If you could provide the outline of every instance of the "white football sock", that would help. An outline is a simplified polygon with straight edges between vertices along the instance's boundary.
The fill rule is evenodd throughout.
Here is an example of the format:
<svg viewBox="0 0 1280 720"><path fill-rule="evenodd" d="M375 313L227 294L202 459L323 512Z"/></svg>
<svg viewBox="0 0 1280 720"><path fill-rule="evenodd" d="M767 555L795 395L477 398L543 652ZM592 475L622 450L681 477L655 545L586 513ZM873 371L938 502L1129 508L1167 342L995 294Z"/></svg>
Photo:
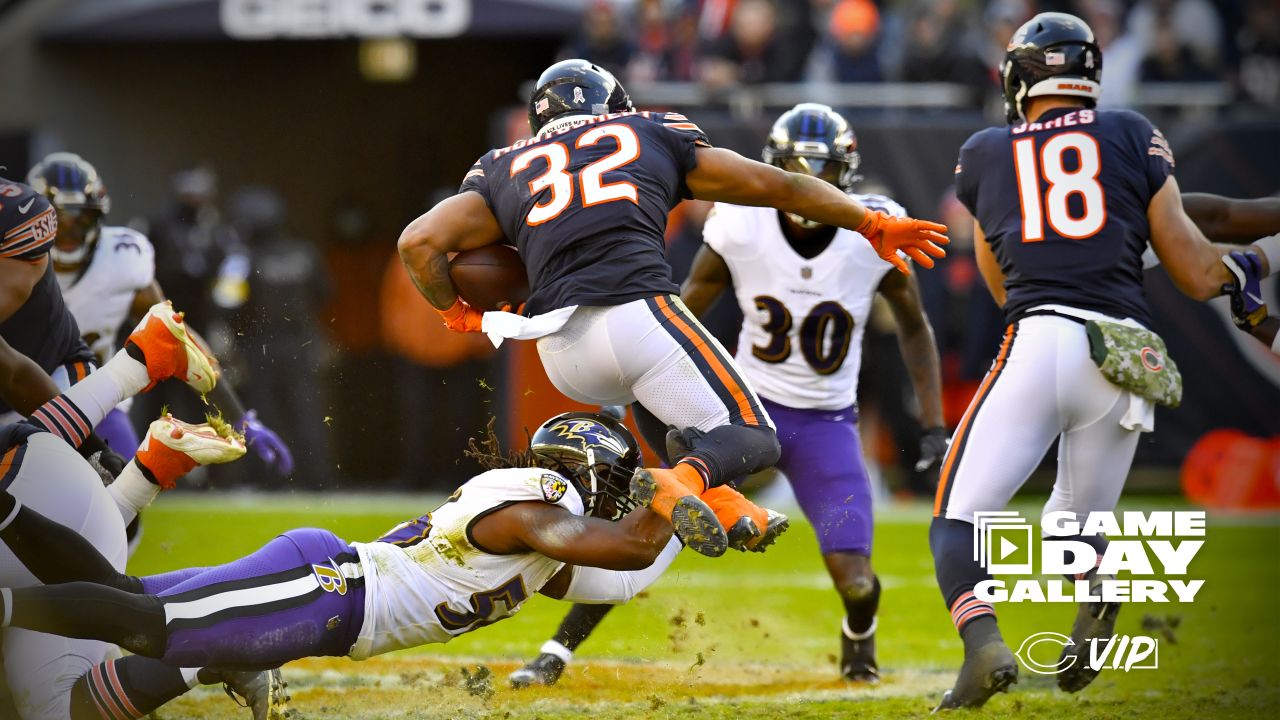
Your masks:
<svg viewBox="0 0 1280 720"><path fill-rule="evenodd" d="M116 504L125 524L131 523L141 510L151 504L162 488L147 480L135 460L127 463L124 469L111 485L107 486L107 490Z"/></svg>

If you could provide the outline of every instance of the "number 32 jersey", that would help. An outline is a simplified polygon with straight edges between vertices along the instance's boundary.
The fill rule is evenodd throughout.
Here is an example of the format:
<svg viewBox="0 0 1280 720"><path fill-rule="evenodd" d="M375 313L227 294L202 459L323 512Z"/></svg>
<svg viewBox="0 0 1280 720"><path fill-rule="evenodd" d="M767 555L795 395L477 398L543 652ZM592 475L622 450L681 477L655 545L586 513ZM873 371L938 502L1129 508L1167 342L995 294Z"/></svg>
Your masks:
<svg viewBox="0 0 1280 720"><path fill-rule="evenodd" d="M596 116L581 116L553 121L536 136L484 154L467 174L459 192L474 191L482 196L508 238L515 243L526 266L532 291L526 307L531 316L570 305L609 306L676 291L665 256L664 236L669 210L690 195L683 178L696 167L695 148L709 145L704 133L680 114L639 111Z"/></svg>
<svg viewBox="0 0 1280 720"><path fill-rule="evenodd" d="M1060 108L1048 111L1035 123L989 128L975 134L962 146L956 170L956 195L979 222L1006 278L1006 319L1011 323L1037 305L1059 304L1149 323L1149 313L1143 289L1142 256L1149 242L1148 205L1172 173L1174 162L1168 142L1146 118L1136 112Z"/></svg>
<svg viewBox="0 0 1280 720"><path fill-rule="evenodd" d="M879 283L892 266L880 258L862 235L850 230L838 229L829 245L815 257L806 260L793 249L782 232L780 213L772 208L748 207L718 203L704 225L703 238L707 245L724 259L730 270L736 296L744 317L735 357L753 388L763 397L791 408L841 410L855 404L863 333ZM879 195L852 195L866 206L904 217L906 211L894 201Z"/></svg>

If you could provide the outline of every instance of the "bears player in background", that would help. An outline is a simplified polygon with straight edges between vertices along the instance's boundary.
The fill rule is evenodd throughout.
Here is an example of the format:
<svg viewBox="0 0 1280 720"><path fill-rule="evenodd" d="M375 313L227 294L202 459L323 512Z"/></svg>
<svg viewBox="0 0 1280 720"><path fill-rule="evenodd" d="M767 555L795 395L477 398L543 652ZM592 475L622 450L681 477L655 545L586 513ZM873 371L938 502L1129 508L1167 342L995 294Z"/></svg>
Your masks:
<svg viewBox="0 0 1280 720"><path fill-rule="evenodd" d="M530 100L529 118L534 137L486 153L466 175L460 192L409 224L398 245L409 274L452 330L477 332L483 329L507 337L538 340L538 352L550 379L562 393L580 402L603 405L639 402L665 424L676 427L688 449L671 469L641 469L631 490L641 502L673 521L678 533L696 552L721 555L729 544L723 526L699 496L707 490L776 463L780 446L767 412L733 360L679 301L664 254L664 232L669 210L686 197L754 205L770 205L817 221L860 230L880 255L907 271L900 249L928 268L943 254L944 226L872 211L822 180L748 160L729 150L712 148L698 126L678 114L635 111L623 87L606 71L584 60L565 60L544 71ZM505 237L515 242L527 267L532 291L523 316L496 314L489 319L459 298L449 275L447 253L501 242ZM781 518L739 497L736 502L758 537Z"/></svg>
<svg viewBox="0 0 1280 720"><path fill-rule="evenodd" d="M668 520L633 503L627 492L640 458L635 437L618 421L591 413L568 413L549 419L533 434L529 450L504 457L491 437L476 459L491 469L472 478L434 511L399 525L372 543L347 543L325 529L302 529L286 532L246 558L214 568L189 568L141 578L125 575L81 537L16 501L10 493L0 493L0 543L9 548L44 585L24 588L0 587L0 624L117 643L136 654L118 662L161 662L176 672L183 667L274 668L287 661L309 656L348 656L356 660L427 643L440 643L515 614L533 592L577 602L624 603L662 574L681 548ZM110 668L109 698L115 706L154 709L153 696L122 694ZM232 440L206 436L201 443L212 454ZM103 717L137 717L140 713L103 714ZM74 720L96 717L87 713L73 715Z"/></svg>
<svg viewBox="0 0 1280 720"><path fill-rule="evenodd" d="M58 233L49 253L65 303L77 322L87 344L99 359L113 356L116 337L122 327L136 325L152 306L165 300L164 292L155 279L154 249L147 237L130 228L103 224L103 218L110 210L110 199L106 187L93 165L74 153L60 152L45 156L28 174L27 182L50 201L58 215ZM284 476L292 473L293 461L288 448L276 433L257 419L255 411L246 411L229 383L218 383L209 399L245 436L249 446L271 467ZM110 412L97 429L101 436L128 458L138 441L128 416L129 402ZM193 329L187 330L206 350L208 346Z"/></svg>
<svg viewBox="0 0 1280 720"><path fill-rule="evenodd" d="M1198 300L1212 299L1234 283L1220 249L1209 243L1184 212L1168 142L1142 115L1129 111L1096 110L1103 59L1089 27L1075 15L1042 12L1023 25L1011 38L1002 68L1008 125L979 131L962 146L956 170L957 195L975 218L975 247L980 270L996 302L1003 307L1008 326L993 365L956 430L942 467L929 536L938 583L965 646L965 659L953 689L945 694L939 708L978 707L1017 680L1017 663L1000 634L992 606L973 595L973 587L990 576L973 558L974 512L1004 509L1055 440L1059 441L1058 475L1045 511L1091 512L1113 510L1123 487L1140 433L1153 428L1154 402L1109 381L1091 359L1086 321L1111 321L1141 332L1149 323L1142 276L1142 254L1150 242L1178 289ZM1088 639L1110 637L1119 605L1085 602L1079 609L1063 661L1074 661L1057 677L1059 687L1072 693L1086 687L1097 674L1079 657ZM1078 538L1102 552L1106 540L1089 536ZM1095 586L1101 579L1094 570L1083 576Z"/></svg>
<svg viewBox="0 0 1280 720"><path fill-rule="evenodd" d="M928 440L921 459L936 461L945 449L938 350L913 277L897 273L856 232L825 225L770 208L716 204L703 227L704 240L680 295L692 315L702 317L731 284L745 318L735 359L775 423L782 448L778 468L786 474L803 511L815 527L824 560L847 611L842 623L840 672L847 680L878 682L875 634L880 585L871 567L872 523L872 487L861 456L855 403L864 327L877 291L888 301L897 322L901 347L915 387ZM773 125L762 157L768 164L816 177L841 189L867 207L901 218L907 213L888 197L852 193L860 162L855 135L845 119L826 105L805 103L783 114ZM602 620L608 606L576 605L538 657L511 675L512 685L555 684L575 649Z"/></svg>

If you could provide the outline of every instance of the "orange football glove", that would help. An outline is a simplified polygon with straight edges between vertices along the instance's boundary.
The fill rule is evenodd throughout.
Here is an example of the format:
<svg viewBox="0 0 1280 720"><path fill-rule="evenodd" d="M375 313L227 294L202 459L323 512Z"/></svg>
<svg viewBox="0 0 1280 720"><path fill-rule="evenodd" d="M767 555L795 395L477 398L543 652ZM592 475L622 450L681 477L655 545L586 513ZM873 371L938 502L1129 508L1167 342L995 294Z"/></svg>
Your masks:
<svg viewBox="0 0 1280 720"><path fill-rule="evenodd" d="M445 310L437 310L442 317L447 328L456 332L482 332L482 326L483 312L471 306L459 296L453 305Z"/></svg>
<svg viewBox="0 0 1280 720"><path fill-rule="evenodd" d="M891 216L881 211L868 210L863 222L857 229L871 244L880 257L893 265L902 273L910 275L908 264L897 254L899 249L926 269L934 267L933 257L945 257L946 252L939 246L949 244L949 239L944 233L948 230L945 225L911 218Z"/></svg>

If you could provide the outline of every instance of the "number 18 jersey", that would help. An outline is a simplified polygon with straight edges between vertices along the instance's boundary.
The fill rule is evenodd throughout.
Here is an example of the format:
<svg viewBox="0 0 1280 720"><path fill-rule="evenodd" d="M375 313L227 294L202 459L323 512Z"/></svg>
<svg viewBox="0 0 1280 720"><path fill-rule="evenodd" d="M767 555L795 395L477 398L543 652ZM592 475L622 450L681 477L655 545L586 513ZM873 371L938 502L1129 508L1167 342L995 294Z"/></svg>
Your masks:
<svg viewBox="0 0 1280 720"><path fill-rule="evenodd" d="M725 260L732 276L734 291L744 317L735 357L753 388L763 397L788 407L804 409L842 410L855 404L864 327L880 282L893 267L879 257L863 235L839 228L827 248L809 260L794 251L783 233L779 211L772 208L747 207L718 203L703 227L704 242ZM904 217L904 209L888 198L876 195L852 195L866 206Z"/></svg>
<svg viewBox="0 0 1280 720"><path fill-rule="evenodd" d="M1059 304L1148 322L1148 308L1143 291L1142 256L1149 241L1148 204L1172 173L1174 161L1167 141L1147 119L1135 112L1061 108L1048 111L1035 122L987 129L973 135L961 149L956 171L956 194L981 226L1006 278L1006 319L1012 323L1036 305Z"/></svg>
<svg viewBox="0 0 1280 720"><path fill-rule="evenodd" d="M637 111L597 116L578 116L554 120L536 136L484 154L467 174L459 192L474 191L483 197L508 239L516 243L529 275L531 294L526 307L531 315L571 305L611 306L676 291L665 256L664 237L668 212L680 201L690 196L684 178L696 166L695 147L709 145L704 133L680 114Z"/></svg>

